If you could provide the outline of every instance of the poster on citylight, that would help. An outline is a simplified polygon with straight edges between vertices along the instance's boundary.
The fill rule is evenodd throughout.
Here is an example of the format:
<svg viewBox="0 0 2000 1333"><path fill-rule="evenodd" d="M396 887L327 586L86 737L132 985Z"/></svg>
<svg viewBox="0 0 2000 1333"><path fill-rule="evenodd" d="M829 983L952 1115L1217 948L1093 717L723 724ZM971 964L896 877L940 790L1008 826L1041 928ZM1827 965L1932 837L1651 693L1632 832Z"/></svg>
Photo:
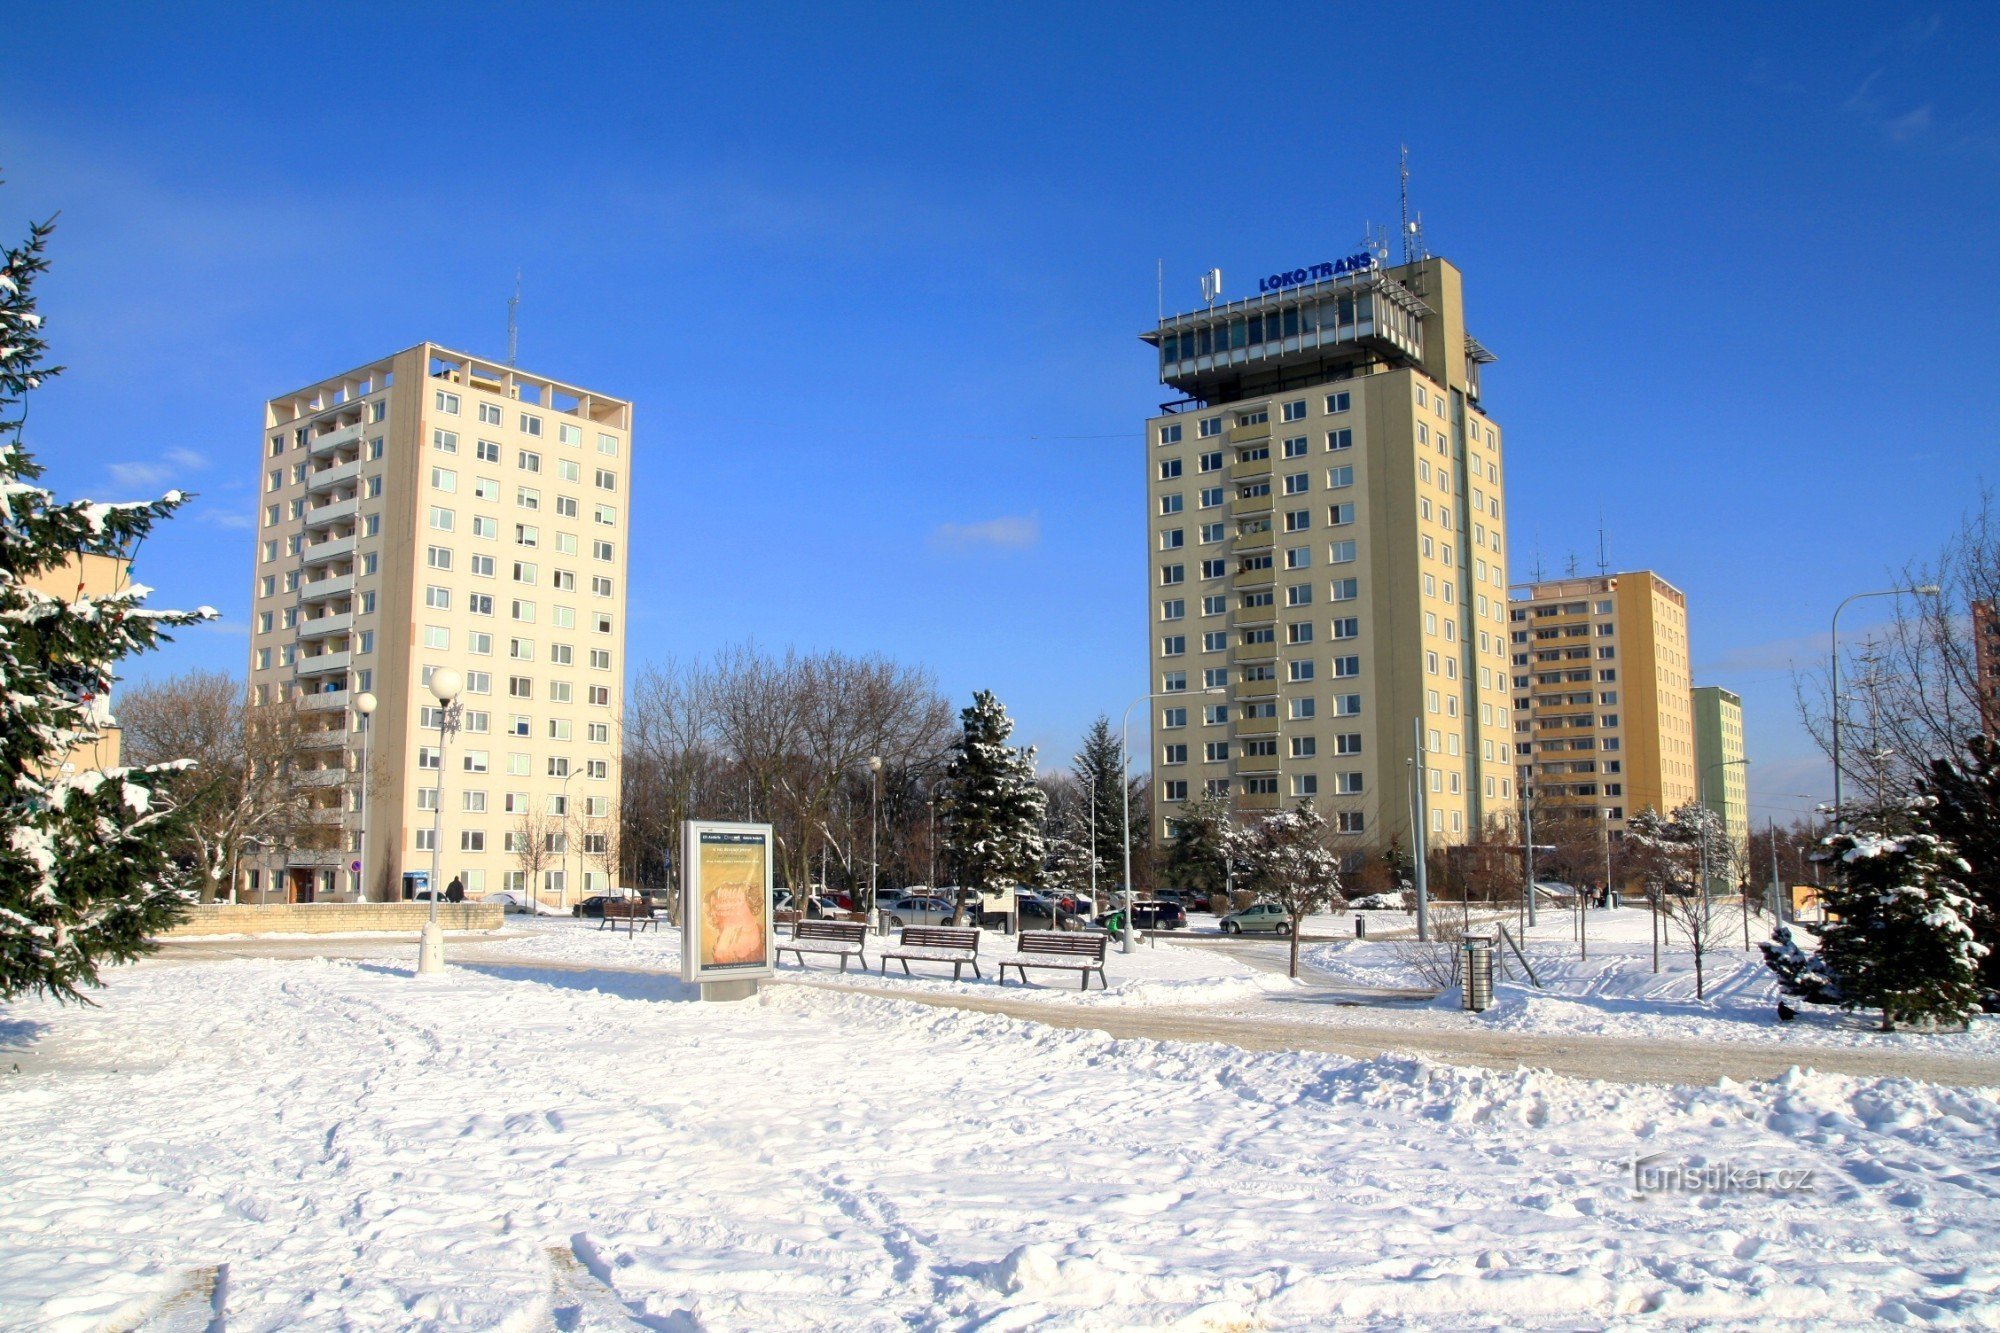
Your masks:
<svg viewBox="0 0 2000 1333"><path fill-rule="evenodd" d="M684 826L682 852L684 902L682 980L691 983L771 977L775 974L775 942L772 907L772 829L764 824L688 821Z"/></svg>

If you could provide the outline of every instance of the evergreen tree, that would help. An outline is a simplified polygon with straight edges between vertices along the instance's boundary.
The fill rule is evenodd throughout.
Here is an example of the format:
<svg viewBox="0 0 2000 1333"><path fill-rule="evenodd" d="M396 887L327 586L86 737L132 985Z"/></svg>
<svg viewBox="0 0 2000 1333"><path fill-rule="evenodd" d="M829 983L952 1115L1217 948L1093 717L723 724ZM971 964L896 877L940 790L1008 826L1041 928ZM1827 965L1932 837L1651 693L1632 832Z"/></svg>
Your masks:
<svg viewBox="0 0 2000 1333"><path fill-rule="evenodd" d="M1327 846L1327 823L1307 797L1292 811L1280 811L1226 834L1226 845L1245 870L1245 887L1282 907L1289 917L1290 977L1298 977L1300 937L1305 916L1343 904L1336 856Z"/></svg>
<svg viewBox="0 0 2000 1333"><path fill-rule="evenodd" d="M0 753L10 790L0 801L0 999L40 992L61 1000L80 999L106 964L128 961L149 947L148 936L178 919L188 896L170 884L170 850L180 836L173 815L152 791L173 767L85 769L71 755L95 743L112 723L107 703L117 661L157 644L163 628L211 618L214 612L173 613L144 610L145 588L135 585L107 596L45 594L30 586L83 554L117 555L129 551L185 499L176 491L157 501L125 504L61 503L35 483L42 471L22 448L26 395L60 371L40 364L47 351L32 288L47 266L45 251L51 224L36 224L25 243L0 253L0 553Z"/></svg>
<svg viewBox="0 0 2000 1333"><path fill-rule="evenodd" d="M1830 920L1821 937L1821 956L1837 982L1844 1008L1880 1008L1884 1032L1901 1022L1962 1022L1979 1008L1978 968L1987 948L1975 940L1971 920L1977 909L1960 882L1968 868L1948 843L1921 828L1929 802L1920 797L1916 807L1903 813L1897 831L1842 831L1825 840L1839 874L1837 883L1821 889Z"/></svg>
<svg viewBox="0 0 2000 1333"><path fill-rule="evenodd" d="M1919 784L1921 794L1930 799L1919 814L1925 830L1950 845L1969 868L1959 876L1976 909L1971 921L1976 939L1988 949L1980 962L1980 982L1989 1009L2000 1003L2000 743L1977 734L1969 739L1965 758L1936 758Z"/></svg>
<svg viewBox="0 0 2000 1333"><path fill-rule="evenodd" d="M961 715L962 733L945 775L939 809L963 886L985 892L1038 881L1046 847L1042 828L1047 798L1036 782L1034 747L1015 748L1006 744L1014 726L1000 701L989 691L980 691Z"/></svg>
<svg viewBox="0 0 2000 1333"><path fill-rule="evenodd" d="M1131 855L1135 868L1144 860L1148 814L1138 798L1139 781L1126 782L1124 745L1111 728L1107 716L1100 714L1091 726L1078 753L1073 757L1072 770L1077 786L1086 841L1090 841L1098 860L1100 882L1122 880L1127 828L1132 839ZM1095 839L1089 835L1089 811L1095 797Z"/></svg>
<svg viewBox="0 0 2000 1333"><path fill-rule="evenodd" d="M1164 877L1169 886L1209 896L1223 893L1229 887L1231 850L1235 824L1228 796L1205 792L1199 797L1182 805L1172 820L1172 830L1166 853Z"/></svg>

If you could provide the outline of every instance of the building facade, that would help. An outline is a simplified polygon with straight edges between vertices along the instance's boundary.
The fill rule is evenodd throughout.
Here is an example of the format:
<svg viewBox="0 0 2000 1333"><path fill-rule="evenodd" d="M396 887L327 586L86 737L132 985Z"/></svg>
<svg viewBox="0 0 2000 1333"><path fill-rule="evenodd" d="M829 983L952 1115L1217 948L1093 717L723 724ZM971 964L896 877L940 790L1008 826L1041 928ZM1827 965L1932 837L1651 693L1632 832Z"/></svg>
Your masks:
<svg viewBox="0 0 2000 1333"><path fill-rule="evenodd" d="M556 904L615 878L628 547L632 408L631 403L426 343L265 403L250 661L252 706L284 705L303 731L294 776L312 795L297 835L247 862L243 891L279 900L390 900L406 894L406 873L430 874L434 836L439 839L442 879L460 878L469 896L518 887ZM458 731L440 745L440 714L428 683L441 666L464 675ZM365 725L356 703L367 693L378 705Z"/></svg>
<svg viewBox="0 0 2000 1333"><path fill-rule="evenodd" d="M1711 883L1712 892L1733 890L1739 873L1747 870L1749 838L1748 785L1741 700L1737 694L1717 686L1695 687L1691 694L1699 788L1703 802L1720 817L1741 864Z"/></svg>
<svg viewBox="0 0 2000 1333"><path fill-rule="evenodd" d="M1480 367L1494 358L1466 332L1460 271L1435 257L1389 269L1367 255L1270 280L1259 296L1166 318L1141 337L1158 349L1160 381L1183 395L1146 423L1148 562L1155 836L1165 838L1182 803L1205 792L1226 794L1239 811L1267 811L1310 795L1350 852L1412 846L1414 760L1422 760L1428 846L1462 841L1514 808L1506 637L1506 518L1501 430L1481 404Z"/></svg>
<svg viewBox="0 0 2000 1333"><path fill-rule="evenodd" d="M1611 575L1574 577L1516 586L1508 613L1518 779L1537 816L1586 811L1620 835L1629 816L1649 807L1665 813L1698 797L1685 595L1649 570Z"/></svg>
<svg viewBox="0 0 2000 1333"><path fill-rule="evenodd" d="M122 557L89 552L73 553L61 566L26 578L23 583L33 591L72 602L84 597L99 598L111 596L127 589L130 582L130 562ZM71 747L61 769L65 775L90 771L101 772L121 765L122 735L114 719L102 727L96 740ZM111 715L110 700L103 700L100 714Z"/></svg>

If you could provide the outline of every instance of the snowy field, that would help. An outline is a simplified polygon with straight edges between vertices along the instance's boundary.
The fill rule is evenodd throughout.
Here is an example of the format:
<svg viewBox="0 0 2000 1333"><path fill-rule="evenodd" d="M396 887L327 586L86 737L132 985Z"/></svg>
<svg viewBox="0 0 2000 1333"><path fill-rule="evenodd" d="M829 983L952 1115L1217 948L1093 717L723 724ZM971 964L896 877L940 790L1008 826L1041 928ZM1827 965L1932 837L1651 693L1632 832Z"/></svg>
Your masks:
<svg viewBox="0 0 2000 1333"><path fill-rule="evenodd" d="M1942 1054L2000 1055L2000 1016L1975 1016L1968 1031L1881 1034L1874 1029L1880 1015L1797 1003L1799 1018L1781 1024L1776 1011L1780 993L1759 952L1744 950L1740 933L1726 933L1704 956L1704 998L1697 999L1694 960L1676 931L1662 948L1660 972L1654 973L1650 915L1641 907L1590 913L1589 958L1582 959L1569 913L1546 913L1525 941L1527 959L1541 985L1532 987L1510 954L1503 959L1509 975L1496 981L1495 1005L1474 1020L1490 1028L1528 1032L1920 1050ZM1370 940L1305 945L1302 960L1329 976L1358 986L1396 987L1422 984L1402 942ZM1400 913L1370 913L1372 934L1381 926L1408 924ZM1437 1008L1458 1014L1456 991L1440 997ZM1768 936L1768 924L1751 934L1752 944ZM1798 930L1800 945L1811 948L1809 933ZM1407 1015L1404 1021L1426 1022L1425 1015Z"/></svg>
<svg viewBox="0 0 2000 1333"><path fill-rule="evenodd" d="M28 1003L1 1010L0 1114L8 1128L0 1192L0 1326L46 1328L291 1328L987 1329L1695 1326L1759 1323L1803 1329L1859 1320L2000 1327L2000 1093L1803 1073L1770 1085L1680 1089L1483 1072L1430 1063L1153 1044L784 983L741 1005L699 1005L670 978L523 963L461 967L418 981L404 963L253 960L153 962L119 972L96 1010ZM1786 1192L1638 1192L1632 1162L1653 1153L1652 1167L1811 1171ZM583 933L522 940L557 955Z"/></svg>

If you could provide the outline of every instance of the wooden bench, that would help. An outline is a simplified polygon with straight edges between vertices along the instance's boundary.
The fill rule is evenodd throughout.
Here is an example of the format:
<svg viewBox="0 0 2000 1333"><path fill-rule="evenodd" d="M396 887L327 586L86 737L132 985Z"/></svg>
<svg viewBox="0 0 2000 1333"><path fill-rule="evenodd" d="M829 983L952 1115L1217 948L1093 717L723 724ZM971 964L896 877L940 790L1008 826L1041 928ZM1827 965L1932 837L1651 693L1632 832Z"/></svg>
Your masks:
<svg viewBox="0 0 2000 1333"><path fill-rule="evenodd" d="M1019 973L1022 984L1026 984L1026 969L1074 970L1080 973L1080 988L1087 990L1089 977L1093 972L1098 976L1101 990L1108 987L1103 964L1110 935L1099 932L1074 933L1054 931L1026 931L1019 934L1017 955L999 964L1000 982L1004 984L1006 971L1011 967Z"/></svg>
<svg viewBox="0 0 2000 1333"><path fill-rule="evenodd" d="M833 955L839 956L841 971L845 971L849 956L859 959L865 972L866 961L863 952L867 934L866 923L822 920L802 920L794 923L792 935L777 945L776 953L792 952L803 968L806 953Z"/></svg>
<svg viewBox="0 0 2000 1333"><path fill-rule="evenodd" d="M975 928L927 927L902 927L897 948L881 954L880 971L886 973L887 962L893 959L901 962L907 976L911 974L910 961L934 961L952 964L955 980L962 979L962 967L972 965L976 977L982 977L977 956L979 931Z"/></svg>
<svg viewBox="0 0 2000 1333"><path fill-rule="evenodd" d="M625 921L631 930L651 929L657 925L657 914L649 899L621 899L608 901L604 904L599 927L600 931Z"/></svg>

